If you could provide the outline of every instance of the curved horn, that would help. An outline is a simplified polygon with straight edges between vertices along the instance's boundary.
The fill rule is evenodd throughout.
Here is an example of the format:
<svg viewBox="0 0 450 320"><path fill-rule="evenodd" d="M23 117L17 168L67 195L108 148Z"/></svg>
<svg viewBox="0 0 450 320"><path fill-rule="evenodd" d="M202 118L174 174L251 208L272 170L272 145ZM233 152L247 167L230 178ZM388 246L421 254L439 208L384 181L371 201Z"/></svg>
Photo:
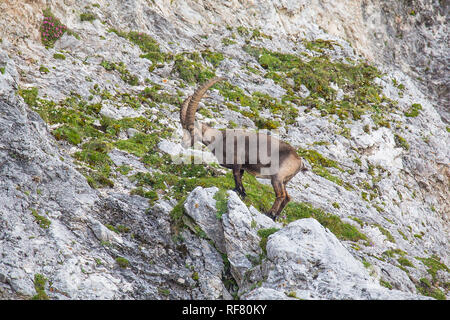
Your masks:
<svg viewBox="0 0 450 320"><path fill-rule="evenodd" d="M185 124L186 128L191 132L194 128L195 115L198 107L198 105L201 99L207 90L217 82L223 80L227 79L223 77L216 77L208 81L196 90L195 92L191 97L186 113L185 120Z"/></svg>
<svg viewBox="0 0 450 320"><path fill-rule="evenodd" d="M187 109L188 105L192 98L192 96L188 96L184 101L181 106L180 113L180 118L181 124L183 128L183 129L187 129L186 128L185 122Z"/></svg>

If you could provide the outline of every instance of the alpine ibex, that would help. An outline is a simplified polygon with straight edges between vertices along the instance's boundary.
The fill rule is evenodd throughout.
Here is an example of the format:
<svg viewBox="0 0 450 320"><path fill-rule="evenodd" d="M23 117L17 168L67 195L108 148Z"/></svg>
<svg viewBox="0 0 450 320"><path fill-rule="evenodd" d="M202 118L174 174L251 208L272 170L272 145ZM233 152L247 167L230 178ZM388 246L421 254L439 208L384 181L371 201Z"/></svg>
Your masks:
<svg viewBox="0 0 450 320"><path fill-rule="evenodd" d="M206 91L217 82L226 79L221 77L217 77L208 81L197 89L192 96L188 97L182 104L180 112L180 118L183 129L189 131L190 145L193 146L196 141L200 141L211 150L213 149L220 165L227 168L232 169L235 182L235 187L234 191L244 198L246 194L242 181L244 171L261 178L270 179L276 195L276 199L272 207L266 214L275 220L291 199L286 190L286 184L301 170L306 170L301 158L297 154L294 148L288 144L266 134L249 131L231 129L223 130L214 129L203 123L196 123L195 118L199 103Z"/></svg>

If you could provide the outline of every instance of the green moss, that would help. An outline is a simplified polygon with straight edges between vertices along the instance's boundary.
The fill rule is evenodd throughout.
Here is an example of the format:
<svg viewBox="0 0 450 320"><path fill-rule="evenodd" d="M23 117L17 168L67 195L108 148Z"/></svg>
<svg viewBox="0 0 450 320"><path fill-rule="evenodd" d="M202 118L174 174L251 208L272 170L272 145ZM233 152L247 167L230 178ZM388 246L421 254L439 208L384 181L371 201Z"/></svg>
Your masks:
<svg viewBox="0 0 450 320"><path fill-rule="evenodd" d="M229 38L224 38L222 39L222 43L224 46L228 46L231 45L236 44L236 41L233 40Z"/></svg>
<svg viewBox="0 0 450 320"><path fill-rule="evenodd" d="M342 222L342 221L338 216L327 213L320 209L315 208L308 204L295 202L290 202L286 207L284 211L286 217L284 220L285 223L289 223L298 219L307 218L313 218L317 220L322 225L327 228L340 239L345 240L355 241L362 240L368 240L366 236L360 232L353 226L347 223Z"/></svg>
<svg viewBox="0 0 450 320"><path fill-rule="evenodd" d="M74 154L74 157L79 160L84 162L92 166L103 166L110 165L112 162L106 152L102 151L98 151L94 149L90 149L89 147L90 143L83 145L83 150Z"/></svg>
<svg viewBox="0 0 450 320"><path fill-rule="evenodd" d="M130 85L134 86L138 85L139 80L137 76L130 73L123 62L116 63L105 60L103 60L100 65L104 67L106 70L111 71L115 70L115 71L119 72L120 76L122 80Z"/></svg>
<svg viewBox="0 0 450 320"><path fill-rule="evenodd" d="M56 53L52 55L54 56L53 57L54 59L65 60L66 58L64 54Z"/></svg>
<svg viewBox="0 0 450 320"><path fill-rule="evenodd" d="M126 165L122 165L118 167L118 171L123 175L127 175L132 169L130 166Z"/></svg>
<svg viewBox="0 0 450 320"><path fill-rule="evenodd" d="M373 204L373 206L377 211L377 212L381 213L384 212L384 209L378 205L377 204Z"/></svg>
<svg viewBox="0 0 450 320"><path fill-rule="evenodd" d="M184 211L184 203L186 199L187 196L183 196L178 202L171 211L170 213L171 223L171 232L177 236L180 234L184 227L183 219Z"/></svg>
<svg viewBox="0 0 450 320"><path fill-rule="evenodd" d="M379 284L391 290L393 289L393 286L388 282L381 279L380 279L379 283L381 283Z"/></svg>
<svg viewBox="0 0 450 320"><path fill-rule="evenodd" d="M168 289L162 288L158 288L158 291L161 295L168 296L170 295L170 290Z"/></svg>
<svg viewBox="0 0 450 320"><path fill-rule="evenodd" d="M350 184L345 182L340 178L336 176L331 174L326 168L335 168L342 172L343 170L336 161L327 158L323 156L315 150L309 150L300 148L296 151L300 156L308 161L312 167L312 171L316 174L339 185L344 187L348 190L354 189Z"/></svg>
<svg viewBox="0 0 450 320"><path fill-rule="evenodd" d="M172 58L172 54L163 53L160 48L158 42L148 35L144 33L135 31L128 32L128 33L115 30L116 29L111 29L108 31L116 33L119 36L127 39L131 42L138 46L144 54L140 56L149 60L153 63L151 72L155 68L158 63L162 63L166 61L170 61Z"/></svg>
<svg viewBox="0 0 450 320"><path fill-rule="evenodd" d="M287 125L294 123L298 113L297 109L290 104L286 103L284 100L280 101L267 94L259 92L254 92L250 95L245 94L242 89L229 83L228 81L222 81L214 86L227 101L240 104L241 107L249 107L245 109L237 107L233 104L228 104L228 107L233 110L239 112L246 117L251 119L259 129L274 129L279 127L281 122ZM270 111L274 116L280 119L268 118L262 118L259 113L263 111Z"/></svg>
<svg viewBox="0 0 450 320"><path fill-rule="evenodd" d="M227 196L227 190L222 189L218 189L220 190L214 195L214 199L216 200L216 207L217 211L216 215L218 219L221 219L223 214L227 212L227 205L228 201Z"/></svg>
<svg viewBox="0 0 450 320"><path fill-rule="evenodd" d="M374 226L375 226L379 229L382 234L386 236L387 240L393 243L396 243L395 239L389 231L384 228L380 225L378 224L374 224Z"/></svg>
<svg viewBox="0 0 450 320"><path fill-rule="evenodd" d="M354 119L360 119L362 114L369 112L376 113L380 119L384 119L382 115L394 108L394 102L385 97L380 86L374 83L374 79L381 76L380 72L372 66L360 62L350 63L337 60L331 61L329 57L325 55L318 57L309 57L305 59L297 55L280 53L257 47L247 45L242 48L257 60L260 65L269 72L265 76L273 79L292 94L301 90L301 85L305 85L311 93L309 97L305 98L296 97L295 99L299 105L316 108L322 111L324 115L329 114L337 114L342 121L350 116ZM331 49L337 44L326 41L317 41L308 45L321 50L325 48ZM333 82L347 93L341 101L336 100L337 91L329 85ZM290 77L294 82L294 86L285 80ZM387 121L383 120L386 126Z"/></svg>
<svg viewBox="0 0 450 320"><path fill-rule="evenodd" d="M339 209L340 207L339 203L335 202L333 202L332 205L334 208Z"/></svg>
<svg viewBox="0 0 450 320"><path fill-rule="evenodd" d="M315 39L317 40L310 41L306 40L302 40L303 44L305 45L306 49L316 51L320 53L324 53L324 49L332 50L334 49L333 45L338 46L340 45L336 42L332 40Z"/></svg>
<svg viewBox="0 0 450 320"><path fill-rule="evenodd" d="M139 187L134 189L129 193L132 195L138 195L149 199L150 206L151 205L153 205L155 201L157 201L159 198L157 193L153 190L146 191L141 187Z"/></svg>
<svg viewBox="0 0 450 320"><path fill-rule="evenodd" d="M434 255L428 258L426 258L416 257L417 260L421 261L424 265L428 267L428 268L427 272L432 276L433 282L437 281L436 275L438 270L442 270L446 272L450 272L449 268L443 263L442 263L440 258L438 256Z"/></svg>
<svg viewBox="0 0 450 320"><path fill-rule="evenodd" d="M369 268L371 265L369 262L363 259L361 262L362 262L365 268Z"/></svg>
<svg viewBox="0 0 450 320"><path fill-rule="evenodd" d="M414 266L407 258L401 257L402 258L398 258L397 260L400 265L406 267L410 267L414 268Z"/></svg>
<svg viewBox="0 0 450 320"><path fill-rule="evenodd" d="M158 85L154 85L151 87L147 87L141 92L140 96L142 100L148 102L144 99L152 99L150 100L156 103L165 103L173 105L178 105L179 103L179 98L176 96L169 93L165 92L162 91L162 87Z"/></svg>
<svg viewBox="0 0 450 320"><path fill-rule="evenodd" d="M422 108L421 104L415 103L413 104L412 104L409 110L404 113L405 116L408 117L417 117L422 109Z"/></svg>
<svg viewBox="0 0 450 320"><path fill-rule="evenodd" d="M394 78L392 78L392 82L395 87L397 87L398 91L398 93L399 97L403 97L404 93L405 87L403 84L396 82L398 81Z"/></svg>
<svg viewBox="0 0 450 320"><path fill-rule="evenodd" d="M59 140L65 140L74 145L78 145L82 140L80 133L77 128L75 128L65 125L62 126L54 130L52 133L58 141Z"/></svg>
<svg viewBox="0 0 450 320"><path fill-rule="evenodd" d="M155 148L160 139L156 134L150 134L136 133L133 137L126 140L119 140L113 144L119 149L124 150L137 156L140 157L144 156L146 153Z"/></svg>
<svg viewBox="0 0 450 320"><path fill-rule="evenodd" d="M47 282L48 281L46 277L41 274L35 274L34 277L34 286L37 294L32 297L33 300L49 300L49 298L45 291L45 286Z"/></svg>
<svg viewBox="0 0 450 320"><path fill-rule="evenodd" d="M421 278L418 284L416 284L416 288L419 293L423 295L432 297L438 300L446 300L446 296L439 288L433 287L429 280L425 278Z"/></svg>
<svg viewBox="0 0 450 320"><path fill-rule="evenodd" d="M50 72L49 69L42 65L39 67L39 72L46 74Z"/></svg>
<svg viewBox="0 0 450 320"><path fill-rule="evenodd" d="M250 30L251 31L251 35L250 39L255 40L261 40L261 38L265 38L271 40L272 38L272 36L262 33L260 29L259 28L255 28Z"/></svg>
<svg viewBox="0 0 450 320"><path fill-rule="evenodd" d="M415 234L413 235L415 238L422 239L424 234L423 233L422 231L420 234Z"/></svg>
<svg viewBox="0 0 450 320"><path fill-rule="evenodd" d="M280 122L275 120L263 118L262 117L258 117L254 119L254 122L257 128L259 129L263 129L272 130L276 129L280 127Z"/></svg>
<svg viewBox="0 0 450 320"><path fill-rule="evenodd" d="M314 150L309 150L301 148L300 147L297 151L298 154L309 162L313 167L316 166L331 167L336 168L342 171L342 170L336 161L330 159L323 156L318 152Z"/></svg>
<svg viewBox="0 0 450 320"><path fill-rule="evenodd" d="M361 227L362 229L365 225L365 223L360 219L356 217L350 217L351 219L358 223Z"/></svg>
<svg viewBox="0 0 450 320"><path fill-rule="evenodd" d="M383 114L372 114L372 116L371 117L377 129L378 128L382 127L391 128L390 122L389 121L385 119Z"/></svg>
<svg viewBox="0 0 450 320"><path fill-rule="evenodd" d="M95 20L96 18L97 20L97 16L94 13L90 12L85 12L81 14L80 15L80 20L83 21L91 21L91 22Z"/></svg>
<svg viewBox="0 0 450 320"><path fill-rule="evenodd" d="M262 73L261 71L255 68L248 65L246 65L245 68L247 70L251 73L258 75L261 75Z"/></svg>
<svg viewBox="0 0 450 320"><path fill-rule="evenodd" d="M218 52L212 52L208 50L206 50L202 52L202 56L206 61L210 62L213 66L214 67L218 67L220 63L224 60L224 57L222 53Z"/></svg>
<svg viewBox="0 0 450 320"><path fill-rule="evenodd" d="M193 84L200 84L214 77L215 75L214 71L206 67L199 61L198 56L186 55L180 54L175 56L175 60L172 71L173 74L176 74L182 79L188 83Z"/></svg>
<svg viewBox="0 0 450 320"><path fill-rule="evenodd" d="M51 221L47 218L45 216L39 215L36 209L31 209L32 214L39 226L44 229L48 229L50 227L51 223Z"/></svg>
<svg viewBox="0 0 450 320"><path fill-rule="evenodd" d="M405 254L406 256L406 252L400 249L389 249L391 250L384 251L382 254L388 257L394 258L396 255L400 255L402 258Z"/></svg>
<svg viewBox="0 0 450 320"><path fill-rule="evenodd" d="M112 225L108 224L104 225L110 230L116 233L128 233L130 232L130 228L126 226L122 225L117 225L116 227Z"/></svg>
<svg viewBox="0 0 450 320"><path fill-rule="evenodd" d="M262 54L258 61L263 68L266 69L271 70L275 70L280 69L281 65L282 67L282 62L277 56L273 56L272 54L271 54L266 53Z"/></svg>
<svg viewBox="0 0 450 320"><path fill-rule="evenodd" d="M357 158L353 159L353 162L358 165L361 166L362 164L362 162L360 158Z"/></svg>
<svg viewBox="0 0 450 320"><path fill-rule="evenodd" d="M247 28L243 26L240 26L236 28L237 33L241 36L246 36L250 35L250 32L248 28L247 30Z"/></svg>
<svg viewBox="0 0 450 320"><path fill-rule="evenodd" d="M257 231L257 233L260 237L261 238L260 242L260 246L262 250L264 255L267 255L266 247L268 239L269 236L279 230L278 228L270 228L266 229L261 229Z"/></svg>
<svg viewBox="0 0 450 320"><path fill-rule="evenodd" d="M396 147L403 148L405 150L409 150L410 148L409 144L408 143L404 138L397 134L394 134L394 139L396 146Z"/></svg>
<svg viewBox="0 0 450 320"><path fill-rule="evenodd" d="M375 175L375 166L370 163L368 163L368 169L367 173L371 176L374 177Z"/></svg>
<svg viewBox="0 0 450 320"><path fill-rule="evenodd" d="M111 172L110 165L113 163L107 154L111 145L101 140L94 140L82 145L82 151L76 152L73 156L78 160L82 161L88 165L89 169L84 168L80 171L85 175L90 186L94 188L107 187L113 187L114 183L109 179Z"/></svg>
<svg viewBox="0 0 450 320"><path fill-rule="evenodd" d="M30 107L32 107L36 106L37 102L38 90L36 87L33 87L29 89L25 89L19 88L19 90L17 92L24 100Z"/></svg>
<svg viewBox="0 0 450 320"><path fill-rule="evenodd" d="M404 233L399 229L397 229L398 232L402 237L405 241L408 241L408 239Z"/></svg>
<svg viewBox="0 0 450 320"><path fill-rule="evenodd" d="M130 263L126 258L122 257L117 257L115 260L119 266L119 267L124 269L128 267L129 267Z"/></svg>

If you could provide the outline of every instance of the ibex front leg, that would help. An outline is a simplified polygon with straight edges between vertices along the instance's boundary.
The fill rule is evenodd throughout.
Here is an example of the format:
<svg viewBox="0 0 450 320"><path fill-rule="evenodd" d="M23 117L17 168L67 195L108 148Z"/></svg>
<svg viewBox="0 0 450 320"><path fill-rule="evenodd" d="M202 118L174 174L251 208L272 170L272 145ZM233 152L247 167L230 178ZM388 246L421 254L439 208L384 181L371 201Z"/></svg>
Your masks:
<svg viewBox="0 0 450 320"><path fill-rule="evenodd" d="M244 171L245 170L241 169L241 165L234 165L233 168L233 174L235 182L235 188L233 191L237 192L242 198L245 198L246 197L246 193L244 187L242 183L242 177L244 173Z"/></svg>

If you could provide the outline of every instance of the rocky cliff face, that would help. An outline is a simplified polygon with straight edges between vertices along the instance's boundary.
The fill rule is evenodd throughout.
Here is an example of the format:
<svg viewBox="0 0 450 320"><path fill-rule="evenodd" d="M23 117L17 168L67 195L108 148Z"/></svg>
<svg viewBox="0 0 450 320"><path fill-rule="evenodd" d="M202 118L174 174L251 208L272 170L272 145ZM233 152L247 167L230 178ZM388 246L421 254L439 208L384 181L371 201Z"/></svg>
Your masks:
<svg viewBox="0 0 450 320"><path fill-rule="evenodd" d="M441 1L418 1L387 3L380 1L143 1L3 1L0 5L0 133L0 298L106 299L394 299L447 298L449 285L448 271L449 168L447 90L448 75L446 35L448 7ZM181 146L180 103L197 85L217 74L229 79L212 87L197 116L217 128L269 129L296 148L310 170L295 177L287 187L293 199L276 223L261 214L271 206L274 196L268 181L243 176L248 195L244 202L234 192L231 173L219 167L207 150L187 150ZM173 159L193 155L210 159L209 163L182 165Z"/></svg>

